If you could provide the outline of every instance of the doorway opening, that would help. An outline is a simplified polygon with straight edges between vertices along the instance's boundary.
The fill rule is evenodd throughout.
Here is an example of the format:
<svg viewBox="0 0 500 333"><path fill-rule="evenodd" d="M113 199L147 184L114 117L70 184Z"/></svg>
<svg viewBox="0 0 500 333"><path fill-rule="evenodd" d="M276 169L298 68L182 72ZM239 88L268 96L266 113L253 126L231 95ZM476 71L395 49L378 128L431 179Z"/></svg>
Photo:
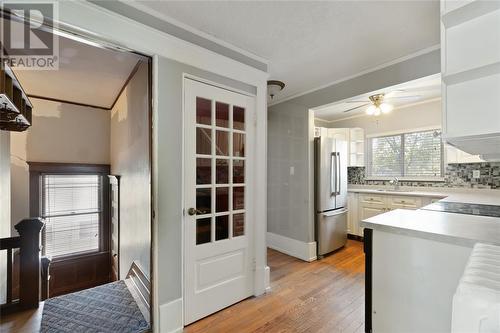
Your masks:
<svg viewBox="0 0 500 333"><path fill-rule="evenodd" d="M26 271L32 269L23 264L18 238L22 247L24 236L20 230L20 221L28 221L31 227L37 221L42 222L39 233L41 256L40 290L32 290L35 298L40 294L40 305L31 318L34 330L52 330L58 325L68 326L78 322L86 328L98 327L105 331L128 331L141 332L151 328L152 298L152 148L152 59L144 55L88 42L83 38L65 34L57 35L59 50L59 69L46 71L9 69L5 71L32 107L30 126L23 130L10 130L11 234L13 248L9 251L11 266L7 266L8 294L5 307L11 309L9 317L2 316L2 330L16 325L16 320L26 321L26 315L19 312L29 287L26 283ZM76 319L76 304L82 307L85 318ZM25 21L12 21L12 25L24 25ZM55 31L50 27L45 34L51 34ZM7 15L1 20L11 20Z"/></svg>

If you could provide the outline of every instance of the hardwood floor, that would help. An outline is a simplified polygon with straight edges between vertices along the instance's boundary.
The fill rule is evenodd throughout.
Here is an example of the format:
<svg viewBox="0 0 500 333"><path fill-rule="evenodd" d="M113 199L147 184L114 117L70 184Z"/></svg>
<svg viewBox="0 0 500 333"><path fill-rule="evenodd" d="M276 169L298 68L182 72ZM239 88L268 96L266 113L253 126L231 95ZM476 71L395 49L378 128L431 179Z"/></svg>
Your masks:
<svg viewBox="0 0 500 333"><path fill-rule="evenodd" d="M209 333L213 332L236 333L254 332L259 333L319 332L323 333L340 332L364 332L364 264L363 243L349 239L346 247L321 260L309 263L291 257L273 250L268 250L268 264L271 269L271 292L263 296L250 298L190 325L183 331L189 333ZM31 310L9 316L1 316L0 332L37 332L40 326L43 303L38 310Z"/></svg>
<svg viewBox="0 0 500 333"><path fill-rule="evenodd" d="M44 303L42 301L38 309L30 310L26 310L19 312L7 315L0 315L0 333L34 333L39 332Z"/></svg>
<svg viewBox="0 0 500 333"><path fill-rule="evenodd" d="M311 263L307 263L273 250L268 250L268 264L271 269L271 292L263 296L250 298L190 325L183 332L192 333L223 332L227 333L236 332L240 333L247 332L271 333L290 332L364 332L364 262L363 243L349 239L346 247L323 259Z"/></svg>

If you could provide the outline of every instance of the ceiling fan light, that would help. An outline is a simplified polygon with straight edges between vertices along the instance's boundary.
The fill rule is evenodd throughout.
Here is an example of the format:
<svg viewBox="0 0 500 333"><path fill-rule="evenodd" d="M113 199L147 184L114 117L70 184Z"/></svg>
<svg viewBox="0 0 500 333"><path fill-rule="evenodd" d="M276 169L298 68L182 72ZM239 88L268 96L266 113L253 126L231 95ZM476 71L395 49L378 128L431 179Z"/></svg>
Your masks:
<svg viewBox="0 0 500 333"><path fill-rule="evenodd" d="M381 112L385 114L391 112L393 110L393 106L389 104L385 103L382 103L379 108L381 109Z"/></svg>
<svg viewBox="0 0 500 333"><path fill-rule="evenodd" d="M373 105L370 105L366 110L366 114L369 115L373 115L376 111L377 107Z"/></svg>

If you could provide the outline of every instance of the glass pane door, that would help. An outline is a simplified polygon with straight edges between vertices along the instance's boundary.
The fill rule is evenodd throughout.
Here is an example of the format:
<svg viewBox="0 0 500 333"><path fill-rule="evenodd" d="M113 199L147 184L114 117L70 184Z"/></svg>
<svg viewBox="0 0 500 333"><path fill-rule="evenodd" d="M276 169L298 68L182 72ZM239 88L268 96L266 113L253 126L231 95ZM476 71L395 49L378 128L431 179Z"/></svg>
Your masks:
<svg viewBox="0 0 500 333"><path fill-rule="evenodd" d="M245 179L245 148L246 144L245 119L245 107L226 103L221 101L197 97L196 104L196 244L198 245L226 240L245 235L245 192L246 188Z"/></svg>

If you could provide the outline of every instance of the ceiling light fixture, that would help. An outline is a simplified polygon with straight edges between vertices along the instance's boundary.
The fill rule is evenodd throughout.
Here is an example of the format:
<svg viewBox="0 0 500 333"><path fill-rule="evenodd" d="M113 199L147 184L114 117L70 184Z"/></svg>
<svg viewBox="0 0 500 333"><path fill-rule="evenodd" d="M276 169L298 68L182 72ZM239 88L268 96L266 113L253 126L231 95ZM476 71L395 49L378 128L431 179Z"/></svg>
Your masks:
<svg viewBox="0 0 500 333"><path fill-rule="evenodd" d="M368 97L372 103L366 110L366 114L371 115L379 116L381 114L386 114L392 111L393 107L392 105L383 102L384 96L384 94L378 94L374 95Z"/></svg>
<svg viewBox="0 0 500 333"><path fill-rule="evenodd" d="M268 94L271 100L275 97L274 96L282 90L284 89L285 85L286 84L281 81L275 80L269 80L268 82L267 80Z"/></svg>

